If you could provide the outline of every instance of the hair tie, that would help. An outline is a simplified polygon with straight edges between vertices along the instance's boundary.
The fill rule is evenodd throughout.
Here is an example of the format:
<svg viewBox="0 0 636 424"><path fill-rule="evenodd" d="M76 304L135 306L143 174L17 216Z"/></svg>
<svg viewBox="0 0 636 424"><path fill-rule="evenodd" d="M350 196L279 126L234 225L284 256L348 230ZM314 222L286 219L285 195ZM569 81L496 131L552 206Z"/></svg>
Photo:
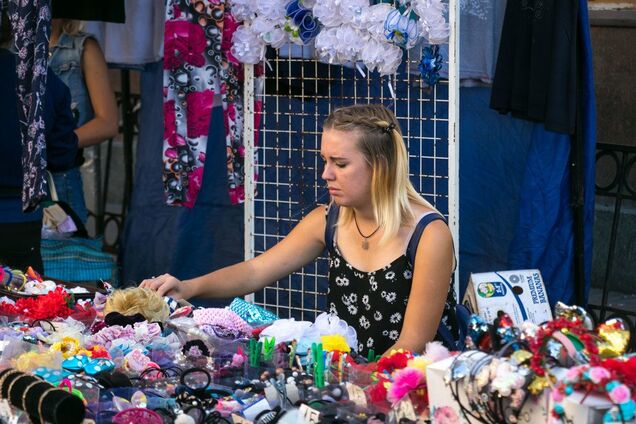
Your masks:
<svg viewBox="0 0 636 424"><path fill-rule="evenodd" d="M391 123L387 126L382 128L383 131L388 134L392 134L391 133L396 127L397 126L393 123Z"/></svg>

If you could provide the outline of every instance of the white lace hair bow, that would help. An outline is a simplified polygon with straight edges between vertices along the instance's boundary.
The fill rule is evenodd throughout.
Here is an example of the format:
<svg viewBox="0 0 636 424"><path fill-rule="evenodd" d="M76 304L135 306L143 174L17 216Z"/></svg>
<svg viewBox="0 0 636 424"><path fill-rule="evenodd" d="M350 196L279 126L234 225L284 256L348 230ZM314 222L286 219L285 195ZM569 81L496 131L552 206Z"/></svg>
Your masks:
<svg viewBox="0 0 636 424"><path fill-rule="evenodd" d="M233 34L231 52L234 57L242 63L251 64L256 64L260 62L264 59L266 46L264 41L259 36L253 32L247 27L241 24Z"/></svg>

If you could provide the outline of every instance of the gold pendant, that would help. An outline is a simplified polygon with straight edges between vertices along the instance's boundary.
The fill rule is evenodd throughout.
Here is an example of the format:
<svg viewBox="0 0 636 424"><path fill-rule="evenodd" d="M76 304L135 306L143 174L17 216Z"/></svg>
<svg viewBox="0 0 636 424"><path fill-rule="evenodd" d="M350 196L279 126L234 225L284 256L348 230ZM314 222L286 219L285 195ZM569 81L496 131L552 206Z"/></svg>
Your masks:
<svg viewBox="0 0 636 424"><path fill-rule="evenodd" d="M364 239L362 243L362 247L364 250L368 250L369 246L368 240L366 239Z"/></svg>

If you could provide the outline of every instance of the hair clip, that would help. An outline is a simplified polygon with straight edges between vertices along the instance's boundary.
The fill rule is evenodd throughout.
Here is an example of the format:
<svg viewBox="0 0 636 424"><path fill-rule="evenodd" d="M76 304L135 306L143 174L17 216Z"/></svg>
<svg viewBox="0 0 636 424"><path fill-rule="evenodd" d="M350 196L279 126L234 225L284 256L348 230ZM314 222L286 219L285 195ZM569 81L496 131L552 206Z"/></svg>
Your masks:
<svg viewBox="0 0 636 424"><path fill-rule="evenodd" d="M209 349L203 341L199 339L195 339L185 343L182 349L182 353L187 356L191 356L196 357L204 356L209 357L210 353Z"/></svg>
<svg viewBox="0 0 636 424"><path fill-rule="evenodd" d="M146 378L152 380L159 378L169 378L178 377L184 372L181 368L176 366L167 367L159 368L149 367L144 370L139 376L139 380Z"/></svg>
<svg viewBox="0 0 636 424"><path fill-rule="evenodd" d="M384 127L382 127L383 132L388 133L386 134L391 134L391 133L396 127L397 126L393 123L390 123L388 126Z"/></svg>

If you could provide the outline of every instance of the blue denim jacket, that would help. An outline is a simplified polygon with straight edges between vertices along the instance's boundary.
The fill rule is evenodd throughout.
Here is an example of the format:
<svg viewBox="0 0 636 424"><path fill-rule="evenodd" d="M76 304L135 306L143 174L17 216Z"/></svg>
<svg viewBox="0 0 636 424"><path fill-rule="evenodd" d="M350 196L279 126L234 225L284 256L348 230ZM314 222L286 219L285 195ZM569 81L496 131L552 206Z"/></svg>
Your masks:
<svg viewBox="0 0 636 424"><path fill-rule="evenodd" d="M72 99L72 103L71 107L76 118L78 127L91 120L94 116L89 94L87 89L81 67L81 61L85 40L93 35L81 32L75 35L70 35L63 33L60 37L56 46L51 49L51 53L49 65L60 79L69 87Z"/></svg>
<svg viewBox="0 0 636 424"><path fill-rule="evenodd" d="M75 35L70 35L62 33L56 46L51 49L49 65L58 77L69 87L72 100L71 107L78 127L94 118L94 113L82 70L82 56L86 39L92 35L81 32ZM83 157L81 149L76 160L76 167L64 172L52 172L53 180L56 187L59 199L68 203L85 224L88 214L84 197L82 179L79 167L83 162Z"/></svg>

